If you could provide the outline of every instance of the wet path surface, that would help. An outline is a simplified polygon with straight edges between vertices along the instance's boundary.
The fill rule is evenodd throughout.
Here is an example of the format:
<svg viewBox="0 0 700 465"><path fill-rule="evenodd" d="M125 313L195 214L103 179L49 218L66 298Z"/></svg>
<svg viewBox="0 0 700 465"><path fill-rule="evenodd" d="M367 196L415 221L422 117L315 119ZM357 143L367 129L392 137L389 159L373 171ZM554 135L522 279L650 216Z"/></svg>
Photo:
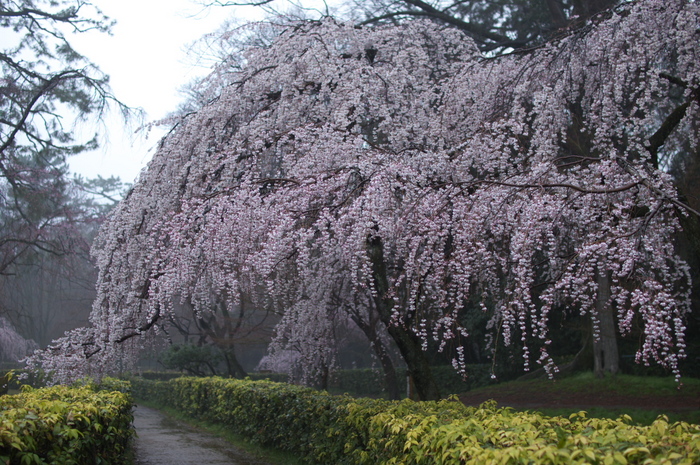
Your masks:
<svg viewBox="0 0 700 465"><path fill-rule="evenodd" d="M137 406L134 411L134 424L137 436L135 440L135 465L201 465L205 464L220 465L268 465L268 464L248 455L234 447L222 439L179 422L166 416L157 410L142 406Z"/></svg>

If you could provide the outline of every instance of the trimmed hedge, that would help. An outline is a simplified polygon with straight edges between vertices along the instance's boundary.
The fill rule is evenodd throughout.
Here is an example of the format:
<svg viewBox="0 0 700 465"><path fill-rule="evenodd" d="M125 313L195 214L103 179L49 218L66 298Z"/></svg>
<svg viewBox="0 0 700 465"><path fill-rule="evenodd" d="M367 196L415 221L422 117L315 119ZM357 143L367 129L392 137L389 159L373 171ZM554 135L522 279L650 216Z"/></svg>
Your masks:
<svg viewBox="0 0 700 465"><path fill-rule="evenodd" d="M139 377L145 379L149 380L162 381L167 381L184 376L182 372L164 371L145 371L138 374Z"/></svg>
<svg viewBox="0 0 700 465"><path fill-rule="evenodd" d="M346 393L358 397L366 396L381 397L386 395L387 389L383 374L378 369L365 368L357 369L339 370L333 373L329 383L329 390L333 392ZM431 366L435 380L443 394L456 394L496 383L491 377L491 364L476 364L467 366L468 377L464 379L455 370L452 366ZM145 371L137 375L148 380L168 381L185 375L179 372L166 371L162 372L154 371ZM267 380L277 382L288 382L290 375L282 373L264 373L252 372L247 376L253 380ZM402 396L406 396L406 370L398 368L396 372L399 382L399 389ZM503 376L500 381L510 379Z"/></svg>
<svg viewBox="0 0 700 465"><path fill-rule="evenodd" d="M358 397L366 396L377 397L386 396L387 388L383 374L375 368L357 369L339 370L333 374L329 383L329 390L333 392L346 393ZM467 365L467 378L462 378L452 366L443 365L431 367L436 383L443 394L457 394L481 387L496 384L491 375L492 366L488 364ZM250 373L249 378L253 380L268 380L278 382L288 382L288 375L276 373ZM406 396L406 370L402 368L395 370L399 381L399 389L402 396ZM157 379L148 376L144 373L143 377L149 379ZM500 381L510 379L503 376Z"/></svg>
<svg viewBox="0 0 700 465"><path fill-rule="evenodd" d="M50 464L54 465L113 464L123 464L129 441L133 433L132 423L133 419L131 395L126 392L129 386L125 381L108 380L100 386L93 385L77 387L57 386L35 389L23 387L21 394L0 396L0 463L16 465ZM110 390L98 390L103 387Z"/></svg>
<svg viewBox="0 0 700 465"><path fill-rule="evenodd" d="M179 410L195 418L223 424L254 442L289 451L304 458L307 463L338 464L444 464L541 463L545 464L594 463L605 465L654 463L691 464L700 462L700 427L682 422L670 424L663 416L647 427L629 425L630 418L624 416L617 420L587 418L584 411L568 418L544 416L528 412L516 412L487 403L478 408L465 406L454 399L435 402L392 401L331 395L302 387L264 381L246 381L217 378L180 378L166 382L132 380L134 397Z"/></svg>
<svg viewBox="0 0 700 465"><path fill-rule="evenodd" d="M285 373L273 373L257 372L253 372L248 374L247 378L256 381L270 381L282 383L286 383L289 382L289 375Z"/></svg>

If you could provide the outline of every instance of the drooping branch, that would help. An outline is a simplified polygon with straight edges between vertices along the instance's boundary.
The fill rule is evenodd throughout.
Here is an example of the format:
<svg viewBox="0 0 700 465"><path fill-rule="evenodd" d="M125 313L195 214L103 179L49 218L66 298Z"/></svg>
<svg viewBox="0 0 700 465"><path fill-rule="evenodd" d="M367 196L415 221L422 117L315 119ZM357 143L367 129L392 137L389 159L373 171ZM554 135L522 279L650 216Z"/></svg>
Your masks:
<svg viewBox="0 0 700 465"><path fill-rule="evenodd" d="M688 100L675 108L666 118L658 129L649 139L647 149L651 156L652 165L658 170L659 166L658 151L666 142L671 134L678 126L685 116L688 108L692 102L700 105L700 87L692 90ZM670 82L687 90L688 84L684 80L666 73L661 73L660 76L666 79Z"/></svg>
<svg viewBox="0 0 700 465"><path fill-rule="evenodd" d="M634 167L630 163L618 157L617 162L629 173L641 181L638 181L660 198L672 204L679 209L684 210L700 217L700 212L696 210L686 203L664 192L652 183L648 178L642 174Z"/></svg>
<svg viewBox="0 0 700 465"><path fill-rule="evenodd" d="M155 312L151 316L148 321L143 324L133 331L127 333L114 340L114 343L119 344L124 342L134 337L140 336L149 330L157 323L161 316L160 308L156 308Z"/></svg>
<svg viewBox="0 0 700 465"><path fill-rule="evenodd" d="M623 192L638 186L643 181L637 181L616 187L612 188L592 189L583 187L568 183L512 183L504 181L482 180L465 183L462 184L471 187L480 184L495 185L520 189L533 189L562 188L569 189L586 194L607 194Z"/></svg>

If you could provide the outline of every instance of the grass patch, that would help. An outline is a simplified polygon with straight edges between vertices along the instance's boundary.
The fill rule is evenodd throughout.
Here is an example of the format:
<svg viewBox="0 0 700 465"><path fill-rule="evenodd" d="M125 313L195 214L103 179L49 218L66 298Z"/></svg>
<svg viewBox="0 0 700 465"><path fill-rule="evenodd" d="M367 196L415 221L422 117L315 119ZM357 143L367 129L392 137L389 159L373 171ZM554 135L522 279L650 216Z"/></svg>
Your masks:
<svg viewBox="0 0 700 465"><path fill-rule="evenodd" d="M529 408L513 408L520 411L536 411L548 416L567 416L582 410L586 411L589 417L617 419L624 414L629 415L636 424L649 425L661 415L666 415L671 422L682 421L700 425L700 411L696 408L691 408L700 404L700 379L690 378L683 378L680 386L672 377L655 377L624 375L610 376L600 379L595 377L591 371L551 381L546 379L511 381L470 391L465 396L483 395L506 405L512 399L515 405L537 405ZM612 397L617 397L621 407L603 405L594 406L597 398L604 404ZM590 402L579 407L547 407L548 401L553 405L576 405L577 399L588 399L581 402ZM688 405L687 409L670 408L664 409L670 399L674 405ZM635 407L625 406L628 399Z"/></svg>
<svg viewBox="0 0 700 465"><path fill-rule="evenodd" d="M203 431L205 431L215 436L223 439L235 447L243 451L254 458L265 461L273 465L301 465L304 463L300 458L296 457L289 453L278 449L264 447L258 444L253 443L244 437L235 433L224 425L197 420L174 409L157 405L146 401L137 400L137 404L156 409L165 414L171 418Z"/></svg>
<svg viewBox="0 0 700 465"><path fill-rule="evenodd" d="M478 389L490 391L502 389L525 390L550 393L558 393L567 392L572 394L598 392L634 397L653 395L661 397L691 396L700 396L700 379L684 378L680 385L671 377L646 377L620 374L615 376L607 376L603 378L596 378L592 372L585 372L552 381L545 379L540 379L524 381L513 381Z"/></svg>
<svg viewBox="0 0 700 465"><path fill-rule="evenodd" d="M596 378L592 372L584 372L549 383L558 389L574 393L594 391L606 392L633 397L652 395L661 397L688 396L700 396L700 379L690 378L682 378L681 384L677 383L673 377L667 377L637 376L620 374L615 376L607 376L603 378Z"/></svg>
<svg viewBox="0 0 700 465"><path fill-rule="evenodd" d="M659 397L686 398L700 398L700 379L690 378L684 378L680 386L672 377L647 377L627 375L607 376L601 379L595 377L592 372L586 372L567 377L553 380L539 379L520 381L516 380L479 388L469 391L469 394L478 393L501 394L522 393L520 394L536 393L540 396L544 394L587 394L596 393L632 397L654 396Z"/></svg>

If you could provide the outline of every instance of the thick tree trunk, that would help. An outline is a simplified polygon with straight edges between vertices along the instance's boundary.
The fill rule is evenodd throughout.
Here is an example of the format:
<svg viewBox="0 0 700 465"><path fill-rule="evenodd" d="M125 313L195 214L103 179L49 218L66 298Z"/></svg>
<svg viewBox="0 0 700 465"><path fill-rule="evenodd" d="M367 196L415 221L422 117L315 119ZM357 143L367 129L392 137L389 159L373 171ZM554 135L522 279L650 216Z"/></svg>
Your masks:
<svg viewBox="0 0 700 465"><path fill-rule="evenodd" d="M368 238L367 245L368 255L371 261L376 290L374 299L381 320L385 324L390 335L394 340L407 366L408 372L413 381L417 393L420 400L436 400L440 398L439 389L433 377L429 362L418 337L407 329L391 321L392 311L394 302L388 295L389 287L383 253L383 245L380 238Z"/></svg>
<svg viewBox="0 0 700 465"><path fill-rule="evenodd" d="M387 388L389 399L394 400L400 399L400 391L395 367L388 350L384 343L378 335L376 327L377 323L376 319L372 319L368 322L359 317L352 316L353 320L364 333L371 343L375 353L380 362L383 370L385 383Z"/></svg>
<svg viewBox="0 0 700 465"><path fill-rule="evenodd" d="M398 326L393 325L388 327L388 332L396 342L399 349L407 365L409 378L413 381L413 385L420 400L437 400L441 397L439 389L433 377L430 365L425 353L422 349L421 343L418 337Z"/></svg>
<svg viewBox="0 0 700 465"><path fill-rule="evenodd" d="M574 0L573 3L574 8L573 11L573 15L577 16L582 19L587 19L596 14L615 5L616 1L614 0Z"/></svg>
<svg viewBox="0 0 700 465"><path fill-rule="evenodd" d="M240 363L237 359L234 346L232 344L226 348L222 348L222 352L227 366L227 370L229 375L235 378L242 379L246 377L247 373Z"/></svg>
<svg viewBox="0 0 700 465"><path fill-rule="evenodd" d="M597 378L603 378L607 372L614 375L619 372L619 356L617 344L615 323L613 315L613 311L609 301L611 293L610 284L610 279L607 271L600 271L597 275L598 290L596 302L596 308L598 323L598 330L597 338L594 330L593 344L594 366L594 373Z"/></svg>
<svg viewBox="0 0 700 465"><path fill-rule="evenodd" d="M384 379L387 389L388 396L390 400L398 400L401 396L396 369L387 349L379 339L375 344L375 351L380 361L384 375Z"/></svg>
<svg viewBox="0 0 700 465"><path fill-rule="evenodd" d="M328 391L329 388L330 372L329 366L327 364L323 364L317 374L315 378L310 384L316 389L324 391Z"/></svg>

